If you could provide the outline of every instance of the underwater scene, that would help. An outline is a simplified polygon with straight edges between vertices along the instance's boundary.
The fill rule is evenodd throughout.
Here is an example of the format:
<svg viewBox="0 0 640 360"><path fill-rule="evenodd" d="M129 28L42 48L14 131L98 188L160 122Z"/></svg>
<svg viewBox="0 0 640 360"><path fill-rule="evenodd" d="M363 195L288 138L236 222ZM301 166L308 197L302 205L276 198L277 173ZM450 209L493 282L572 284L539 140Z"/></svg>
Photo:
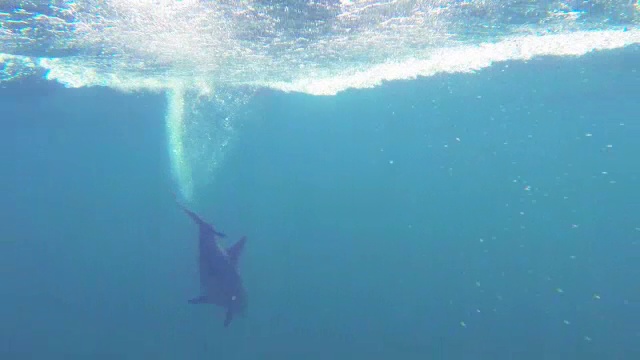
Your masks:
<svg viewBox="0 0 640 360"><path fill-rule="evenodd" d="M66 0L36 1L0 0L0 359L415 359L640 360L640 1L628 0Z"/></svg>

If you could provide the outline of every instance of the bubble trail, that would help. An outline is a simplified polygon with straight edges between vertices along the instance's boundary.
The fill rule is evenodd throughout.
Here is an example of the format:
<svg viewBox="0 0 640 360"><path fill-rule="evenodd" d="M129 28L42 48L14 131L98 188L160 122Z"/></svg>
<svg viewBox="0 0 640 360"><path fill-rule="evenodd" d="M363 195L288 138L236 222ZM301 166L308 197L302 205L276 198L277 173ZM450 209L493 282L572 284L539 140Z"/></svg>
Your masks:
<svg viewBox="0 0 640 360"><path fill-rule="evenodd" d="M167 101L166 123L167 135L167 143L171 165L172 173L174 180L177 184L181 196L187 201L191 200L193 193L193 183L191 166L185 152L184 138L185 132L185 89L180 86L176 86L166 91Z"/></svg>

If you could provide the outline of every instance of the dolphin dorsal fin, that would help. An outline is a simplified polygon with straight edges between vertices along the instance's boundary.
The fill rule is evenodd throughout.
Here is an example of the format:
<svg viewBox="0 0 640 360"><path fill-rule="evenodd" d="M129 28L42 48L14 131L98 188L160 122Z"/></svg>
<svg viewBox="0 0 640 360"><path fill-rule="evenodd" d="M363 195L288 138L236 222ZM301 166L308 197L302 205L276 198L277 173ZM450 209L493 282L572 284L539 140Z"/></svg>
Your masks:
<svg viewBox="0 0 640 360"><path fill-rule="evenodd" d="M237 266L238 262L238 260L243 250L244 246L246 242L246 236L243 236L239 241L229 247L227 250L228 255L231 262L234 266Z"/></svg>

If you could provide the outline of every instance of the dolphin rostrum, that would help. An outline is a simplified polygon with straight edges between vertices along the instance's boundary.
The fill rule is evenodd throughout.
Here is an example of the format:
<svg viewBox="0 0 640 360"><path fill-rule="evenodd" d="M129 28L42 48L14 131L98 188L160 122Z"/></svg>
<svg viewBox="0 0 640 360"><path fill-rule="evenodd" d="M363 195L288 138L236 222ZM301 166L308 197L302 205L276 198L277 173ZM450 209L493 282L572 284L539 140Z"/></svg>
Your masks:
<svg viewBox="0 0 640 360"><path fill-rule="evenodd" d="M247 306L247 294L238 271L238 261L246 241L246 237L242 237L238 242L225 249L216 240L220 237L227 237L224 233L216 231L213 226L205 221L198 215L178 202L179 205L199 227L199 259L200 295L187 301L191 304L214 304L226 309L224 324L225 328L230 324L235 314L244 314Z"/></svg>

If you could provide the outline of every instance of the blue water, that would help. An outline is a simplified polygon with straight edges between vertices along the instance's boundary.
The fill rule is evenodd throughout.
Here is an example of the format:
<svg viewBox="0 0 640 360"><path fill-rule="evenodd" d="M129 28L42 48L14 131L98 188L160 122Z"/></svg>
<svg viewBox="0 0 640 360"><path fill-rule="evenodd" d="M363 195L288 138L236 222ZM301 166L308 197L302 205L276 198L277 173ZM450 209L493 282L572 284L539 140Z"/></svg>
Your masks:
<svg viewBox="0 0 640 360"><path fill-rule="evenodd" d="M2 130L0 134L1 239L0 248L0 358L5 359L215 359L392 359L637 359L640 355L640 188L638 94L640 87L640 48L634 47L572 59L549 58L498 64L479 72L388 83L372 90L353 90L327 97L261 91L247 105L250 115L242 119L232 146L209 185L190 204L234 239L247 234L249 241L240 265L249 293L249 312L224 329L222 309L186 304L198 292L196 228L175 204L164 122L165 98L162 94L123 94L102 88L67 89L35 79L3 85L0 91Z"/></svg>

